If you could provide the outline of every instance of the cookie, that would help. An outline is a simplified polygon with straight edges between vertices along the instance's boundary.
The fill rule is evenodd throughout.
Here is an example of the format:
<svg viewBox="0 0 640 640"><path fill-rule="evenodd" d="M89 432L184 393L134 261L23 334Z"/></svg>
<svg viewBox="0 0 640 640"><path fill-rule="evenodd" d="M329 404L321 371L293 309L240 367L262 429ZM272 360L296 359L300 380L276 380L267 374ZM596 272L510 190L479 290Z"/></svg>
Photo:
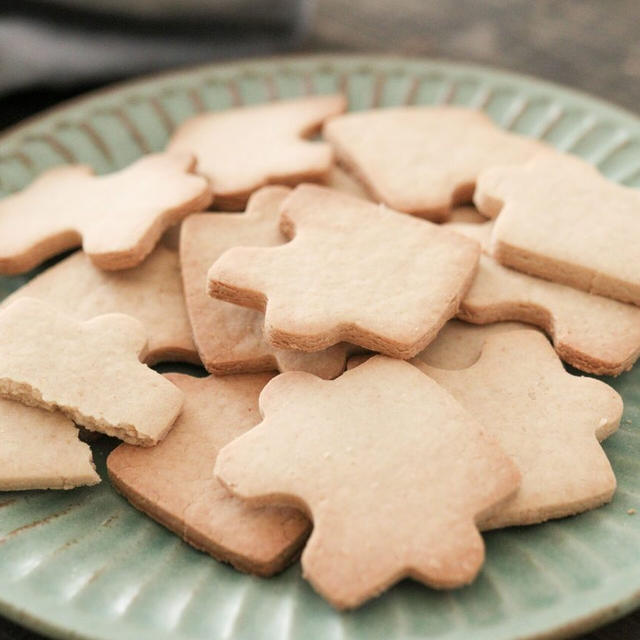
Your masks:
<svg viewBox="0 0 640 640"><path fill-rule="evenodd" d="M470 205L461 205L453 208L450 213L448 218L448 222L453 223L486 223L487 221L486 217L479 213L475 207Z"/></svg>
<svg viewBox="0 0 640 640"><path fill-rule="evenodd" d="M272 347L263 337L264 315L258 311L241 307L212 298L206 293L207 270L226 250L239 245L273 246L287 242L278 227L279 207L290 191L287 187L272 186L263 188L252 195L244 214L200 214L191 216L182 224L180 253L186 303L195 341L204 366L209 372L221 375L230 373L298 370L307 371L324 378L334 378L344 371L346 358L351 349L348 345L339 344L315 353L304 353Z"/></svg>
<svg viewBox="0 0 640 640"><path fill-rule="evenodd" d="M484 344L489 336L500 333L533 328L529 325L518 322L499 322L480 326L453 319L448 321L440 331L437 336L426 348L410 360L414 364L422 363L428 366L444 369L463 369L471 366L479 359ZM376 354L363 353L354 355L348 359L346 368L349 370L365 362Z"/></svg>
<svg viewBox="0 0 640 640"><path fill-rule="evenodd" d="M481 224L451 224L447 227L479 241L483 246L485 253L481 258L477 275L460 306L458 317L470 322L483 324L509 320L518 320L539 326L551 337L557 353L564 361L583 371L600 375L617 375L630 368L640 355L640 309L634 306L535 277L504 267L487 254L493 222Z"/></svg>
<svg viewBox="0 0 640 640"><path fill-rule="evenodd" d="M427 365L443 369L462 369L472 366L479 358L485 341L492 335L516 330L531 329L529 325L518 322L499 322L479 326L453 319L446 323L432 343L428 345L426 349L416 355L412 362L419 361ZM356 356L349 359L349 365L355 360Z"/></svg>
<svg viewBox="0 0 640 640"><path fill-rule="evenodd" d="M454 315L474 276L480 251L478 244L430 223L403 215L372 203L319 186L301 185L290 194L281 206L281 231L293 241L279 247L230 249L209 269L209 292L213 297L265 311L265 338L276 347L306 351L317 351L343 341L399 358L411 358L427 346L447 319Z"/></svg>
<svg viewBox="0 0 640 640"><path fill-rule="evenodd" d="M243 571L268 576L280 571L294 559L309 532L310 524L300 511L289 508L269 507L255 508L230 495L214 477L212 471L219 450L226 444L253 427L260 421L258 406L259 393L272 376L267 374L200 378L177 374L167 374L167 378L185 393L184 408L171 431L161 443L150 449L121 444L107 458L107 467L112 484L136 507L182 537L186 542Z"/></svg>
<svg viewBox="0 0 640 640"><path fill-rule="evenodd" d="M475 198L479 210L488 217L499 215L493 230L492 247L494 257L503 264L527 273L611 298L640 305L640 254L637 249L640 236L640 193L635 189L621 186L607 180L592 166L576 157L555 153L534 158L523 167L496 167L483 173L480 177Z"/></svg>
<svg viewBox="0 0 640 640"><path fill-rule="evenodd" d="M182 221L167 229L161 238L159 244L170 250L178 251L179 249Z"/></svg>
<svg viewBox="0 0 640 640"><path fill-rule="evenodd" d="M325 181L332 165L333 155L329 144L306 139L319 129L326 118L344 112L347 103L341 94L309 97L207 113L189 119L174 132L167 150L193 153L198 159L198 171L209 179L215 194L216 208L224 210L242 210L252 192L268 184L294 185L306 181Z"/></svg>
<svg viewBox="0 0 640 640"><path fill-rule="evenodd" d="M329 176L325 184L328 187L341 192L367 200L373 201L363 185L354 177L339 166L333 166L330 171ZM484 221L486 219L481 216Z"/></svg>
<svg viewBox="0 0 640 640"><path fill-rule="evenodd" d="M45 172L24 190L0 201L0 273L11 274L26 272L52 256L81 245L97 267L108 270L126 269L136 266L150 253L165 229L192 212L204 209L212 199L206 179L192 174L195 164L193 157L185 154L156 154L143 157L125 169L106 176L95 177L90 167L78 165L61 166Z"/></svg>
<svg viewBox="0 0 640 640"><path fill-rule="evenodd" d="M85 428L115 436L130 443L151 446L161 440L174 422L182 406L183 393L171 383L139 361L138 357L143 354L146 344L144 329L138 320L122 314L106 314L81 323L36 299L22 298L0 311L0 395L29 405L60 411Z"/></svg>
<svg viewBox="0 0 640 640"><path fill-rule="evenodd" d="M39 489L68 489L79 486L96 484L101 482L93 464L91 451L88 445L78 439L78 430L70 419L57 412L52 413L5 399L0 399L0 491Z"/></svg>
<svg viewBox="0 0 640 640"><path fill-rule="evenodd" d="M374 198L397 210L437 221L445 220L454 205L471 201L477 176L482 170L495 165L523 163L544 146L540 142L501 130L484 114L475 110L458 107L428 107L421 106L360 111L333 118L324 125L324 136L333 145L338 161L360 178Z"/></svg>
<svg viewBox="0 0 640 640"><path fill-rule="evenodd" d="M221 449L214 473L231 492L253 504L283 504L303 508L311 514L315 526L302 556L303 574L323 597L339 609L356 607L406 576L437 588L451 588L472 582L484 560L484 546L474 522L491 514L517 489L519 476L515 467L468 413L450 395L409 363L378 356L331 382L298 371L276 376L264 389L259 400L264 422Z"/></svg>
<svg viewBox="0 0 640 640"><path fill-rule="evenodd" d="M0 308L5 307L21 297L36 298L77 319L84 320L107 313L119 312L137 318L144 326L148 340L145 362L150 365L162 361L182 361L196 364L200 362L192 337L184 301L178 253L159 245L141 265L132 269L110 272L97 268L85 253L80 250L37 276L3 301Z"/></svg>
<svg viewBox="0 0 640 640"><path fill-rule="evenodd" d="M482 529L531 524L575 514L601 505L611 500L616 487L615 477L606 455L598 442L612 434L618 427L622 412L622 399L611 387L594 378L573 376L567 373L545 337L537 331L524 330L498 333L487 338L478 361L469 368L448 371L412 361L431 378L454 396L466 410L478 420L495 439L520 470L522 479L519 491L497 511L479 521Z"/></svg>

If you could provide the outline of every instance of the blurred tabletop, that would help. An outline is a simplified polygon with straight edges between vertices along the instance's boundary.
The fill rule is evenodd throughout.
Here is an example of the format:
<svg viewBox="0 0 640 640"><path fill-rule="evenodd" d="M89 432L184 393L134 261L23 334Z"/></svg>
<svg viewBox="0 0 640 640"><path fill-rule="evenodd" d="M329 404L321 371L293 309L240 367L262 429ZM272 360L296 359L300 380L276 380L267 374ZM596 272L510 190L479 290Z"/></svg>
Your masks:
<svg viewBox="0 0 640 640"><path fill-rule="evenodd" d="M531 75L583 90L635 112L640 111L640 0L535 0L393 0L317 0L316 15L311 27L311 34L293 52L372 52L433 57L484 64ZM46 107L101 85L86 84L72 87L28 89L0 98L0 129ZM640 611L586 635L580 636L581 640L640 640ZM36 640L41 638L0 618L0 640Z"/></svg>

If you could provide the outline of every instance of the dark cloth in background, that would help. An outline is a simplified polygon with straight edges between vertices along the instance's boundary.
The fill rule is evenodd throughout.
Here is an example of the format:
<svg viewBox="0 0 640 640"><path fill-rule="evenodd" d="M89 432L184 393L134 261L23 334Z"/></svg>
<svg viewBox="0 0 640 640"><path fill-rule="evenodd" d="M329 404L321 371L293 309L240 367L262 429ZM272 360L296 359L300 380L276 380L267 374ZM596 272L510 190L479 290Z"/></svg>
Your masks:
<svg viewBox="0 0 640 640"><path fill-rule="evenodd" d="M214 60L280 53L296 48L308 32L313 14L314 0L10 0L0 6L0 129L73 95L126 77Z"/></svg>

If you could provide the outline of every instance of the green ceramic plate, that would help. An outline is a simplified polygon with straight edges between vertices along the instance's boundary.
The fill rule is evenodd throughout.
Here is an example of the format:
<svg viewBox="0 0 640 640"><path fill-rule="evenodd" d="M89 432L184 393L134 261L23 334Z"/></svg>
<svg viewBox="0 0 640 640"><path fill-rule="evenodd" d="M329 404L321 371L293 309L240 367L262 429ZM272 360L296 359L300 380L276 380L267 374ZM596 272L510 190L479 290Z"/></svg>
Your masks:
<svg viewBox="0 0 640 640"><path fill-rule="evenodd" d="M473 586L444 594L407 581L355 613L337 614L302 580L297 565L270 581L243 575L196 551L128 505L105 481L98 487L62 492L0 493L0 613L56 637L196 640L261 639L297 640L443 638L450 640L497 640L567 636L624 614L640 602L640 368L611 382L624 397L626 409L621 430L604 444L620 483L612 504L587 514L534 527L510 529L486 534L487 562ZM455 103L483 109L505 128L543 138L558 147L584 156L615 181L640 187L640 121L630 114L589 97L539 81L481 68L428 61L365 57L312 57L271 60L202 68L127 85L77 101L16 128L0 140L0 187L5 194L24 186L45 168L63 162L87 162L103 173L124 166L145 152L162 149L175 125L200 111L311 93L346 91L352 109L403 104ZM0 297L19 286L26 278L0 278ZM104 478L104 458L113 445L102 441L93 448Z"/></svg>

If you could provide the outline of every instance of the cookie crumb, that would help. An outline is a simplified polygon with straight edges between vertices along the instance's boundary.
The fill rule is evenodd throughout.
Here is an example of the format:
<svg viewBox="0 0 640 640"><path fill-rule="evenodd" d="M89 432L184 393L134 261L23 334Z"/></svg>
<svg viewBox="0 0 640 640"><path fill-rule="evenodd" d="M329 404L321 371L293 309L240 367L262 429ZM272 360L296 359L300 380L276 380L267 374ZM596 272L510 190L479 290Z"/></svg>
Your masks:
<svg viewBox="0 0 640 640"><path fill-rule="evenodd" d="M627 514L630 515L635 515L637 513L636 509L632 508L631 508L627 510Z"/></svg>

